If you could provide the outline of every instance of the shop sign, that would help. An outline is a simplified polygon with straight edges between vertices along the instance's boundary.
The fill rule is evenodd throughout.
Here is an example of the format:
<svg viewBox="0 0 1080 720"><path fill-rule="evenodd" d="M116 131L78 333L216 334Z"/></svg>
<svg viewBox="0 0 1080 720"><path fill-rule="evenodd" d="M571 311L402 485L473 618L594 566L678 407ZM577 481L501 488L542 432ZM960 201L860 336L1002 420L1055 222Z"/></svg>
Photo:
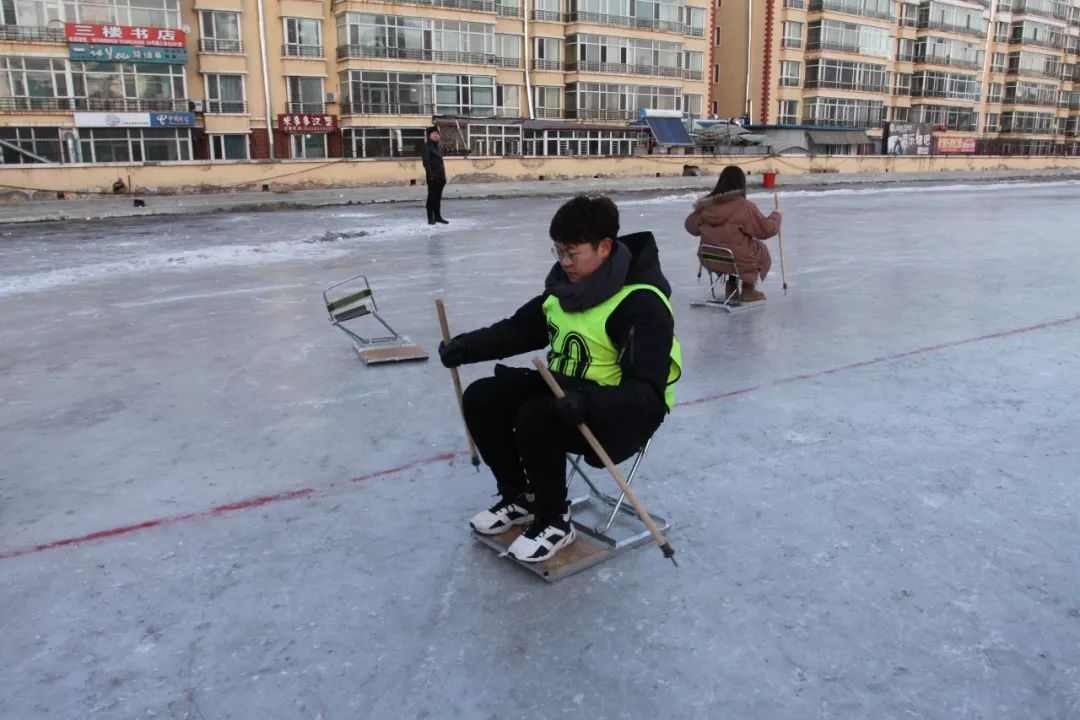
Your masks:
<svg viewBox="0 0 1080 720"><path fill-rule="evenodd" d="M183 30L164 28L108 25L73 23L65 23L66 39L68 43L79 43L171 48L186 48L186 36Z"/></svg>

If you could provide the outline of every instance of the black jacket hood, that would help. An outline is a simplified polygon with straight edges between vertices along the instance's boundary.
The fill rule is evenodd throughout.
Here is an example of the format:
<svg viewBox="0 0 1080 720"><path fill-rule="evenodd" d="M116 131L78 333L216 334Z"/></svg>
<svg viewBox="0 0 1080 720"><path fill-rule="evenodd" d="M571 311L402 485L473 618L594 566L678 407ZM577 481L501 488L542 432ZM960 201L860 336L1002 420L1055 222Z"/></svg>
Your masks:
<svg viewBox="0 0 1080 720"><path fill-rule="evenodd" d="M645 231L623 236L618 238L630 251L632 255L631 265L626 278L626 284L642 284L654 286L670 298L671 294L671 286L662 272L659 257L658 248L653 233Z"/></svg>

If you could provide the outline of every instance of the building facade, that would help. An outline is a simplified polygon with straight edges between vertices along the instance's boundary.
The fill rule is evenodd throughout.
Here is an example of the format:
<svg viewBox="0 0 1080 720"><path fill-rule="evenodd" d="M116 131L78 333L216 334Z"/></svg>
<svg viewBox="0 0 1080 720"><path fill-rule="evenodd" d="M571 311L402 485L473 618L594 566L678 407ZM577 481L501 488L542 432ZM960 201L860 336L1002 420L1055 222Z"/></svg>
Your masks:
<svg viewBox="0 0 1080 720"><path fill-rule="evenodd" d="M643 108L681 111L686 117L700 117L707 107L711 6L708 0L293 0L0 0L0 133L4 162L89 162L388 157L413 154L433 120L443 126L451 149L485 155L630 154L642 137L642 129L626 127Z"/></svg>
<svg viewBox="0 0 1080 720"><path fill-rule="evenodd" d="M713 73L713 113L721 117L750 115L752 123L866 128L877 137L886 122L929 124L937 135L950 137L949 148L972 150L975 142L987 152L1049 152L1076 144L1080 132L1080 0L922 0L918 3L893 0L751 0L745 3L718 0Z"/></svg>

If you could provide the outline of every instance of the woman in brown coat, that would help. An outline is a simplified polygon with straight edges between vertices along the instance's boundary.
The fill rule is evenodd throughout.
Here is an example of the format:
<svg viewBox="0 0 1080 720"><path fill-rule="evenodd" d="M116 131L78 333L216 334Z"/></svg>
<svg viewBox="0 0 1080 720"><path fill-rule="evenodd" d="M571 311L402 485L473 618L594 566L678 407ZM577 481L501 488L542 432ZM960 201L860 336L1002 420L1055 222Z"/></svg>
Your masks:
<svg viewBox="0 0 1080 720"><path fill-rule="evenodd" d="M754 203L746 199L746 175L738 166L728 166L723 170L713 191L694 203L694 210L686 219L684 225L688 233L701 239L699 245L699 258L701 245L713 245L729 249L733 253L740 276L743 282L741 300L745 302L764 300L766 296L755 288L766 277L771 266L771 255L763 241L779 233L782 216L778 209L766 217ZM735 279L728 279L725 297L731 297L736 291ZM727 272L722 266L712 268L706 260L706 266L716 272Z"/></svg>

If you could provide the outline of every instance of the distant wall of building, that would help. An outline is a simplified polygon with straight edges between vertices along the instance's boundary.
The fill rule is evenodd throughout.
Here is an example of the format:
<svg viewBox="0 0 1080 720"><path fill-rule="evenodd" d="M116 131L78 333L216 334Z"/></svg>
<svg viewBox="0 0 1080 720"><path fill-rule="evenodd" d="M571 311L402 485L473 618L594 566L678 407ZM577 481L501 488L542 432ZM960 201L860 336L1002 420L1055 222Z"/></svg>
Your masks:
<svg viewBox="0 0 1080 720"><path fill-rule="evenodd" d="M115 181L121 180L129 192L152 194L207 193L269 190L276 191L374 185L423 185L425 175L418 159L403 158L390 160L268 161L244 162L78 165L20 165L0 166L0 191L5 200L54 199L61 192L66 198L111 194ZM457 182L539 181L574 178L674 176L683 174L684 165L696 165L704 175L717 174L727 164L737 164L753 175L772 168L784 174L825 173L913 173L997 170L1080 169L1080 157L1001 157L965 156L893 157L875 156L730 157L712 156L641 156L602 158L551 157L547 158L447 158L446 165L451 184Z"/></svg>

